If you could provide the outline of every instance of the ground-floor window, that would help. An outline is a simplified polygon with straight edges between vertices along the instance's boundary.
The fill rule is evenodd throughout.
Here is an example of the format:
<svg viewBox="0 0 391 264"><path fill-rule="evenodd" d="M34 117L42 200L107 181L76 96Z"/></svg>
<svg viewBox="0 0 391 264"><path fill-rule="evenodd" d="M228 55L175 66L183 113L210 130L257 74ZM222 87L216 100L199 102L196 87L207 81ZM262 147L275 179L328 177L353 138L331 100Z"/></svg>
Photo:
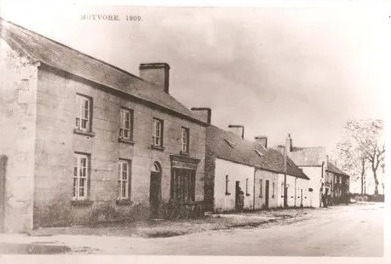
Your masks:
<svg viewBox="0 0 391 264"><path fill-rule="evenodd" d="M130 191L130 161L126 160L120 160L118 163L118 179L119 199L129 199Z"/></svg>
<svg viewBox="0 0 391 264"><path fill-rule="evenodd" d="M184 169L180 169L174 168L173 170L171 182L171 199L177 202L194 202L195 200L195 170Z"/></svg>
<svg viewBox="0 0 391 264"><path fill-rule="evenodd" d="M273 182L272 185L272 198L274 198L275 194L275 182Z"/></svg>
<svg viewBox="0 0 391 264"><path fill-rule="evenodd" d="M76 199L86 199L88 195L88 190L89 184L88 186L89 174L89 155L85 154L77 153L75 153L74 158L74 164L73 185L73 198Z"/></svg>

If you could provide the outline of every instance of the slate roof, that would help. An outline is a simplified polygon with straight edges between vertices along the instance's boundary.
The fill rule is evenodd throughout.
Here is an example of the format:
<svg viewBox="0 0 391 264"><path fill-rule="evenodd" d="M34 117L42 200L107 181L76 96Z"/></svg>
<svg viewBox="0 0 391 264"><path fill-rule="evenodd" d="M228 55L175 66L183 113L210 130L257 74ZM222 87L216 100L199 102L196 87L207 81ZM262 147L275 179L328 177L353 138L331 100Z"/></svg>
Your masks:
<svg viewBox="0 0 391 264"><path fill-rule="evenodd" d="M243 139L235 134L212 125L207 128L207 152L213 152L218 158L246 165L262 169L279 173L284 173L284 159L282 154L277 150L269 148L266 149L258 143ZM287 167L287 174L293 176L305 179L309 179L302 171L301 169L296 166L292 160L288 158Z"/></svg>
<svg viewBox="0 0 391 264"><path fill-rule="evenodd" d="M199 122L206 125L204 122L200 121L198 117L173 97L162 90L158 89L148 82L132 74L107 63L80 52L13 23L6 21L0 17L0 37L4 39L12 49L16 50L29 58L33 61L53 67L94 82L110 88L114 90L118 90L142 101L150 103L153 105L178 114L195 122Z"/></svg>
<svg viewBox="0 0 391 264"><path fill-rule="evenodd" d="M322 165L322 162L325 160L326 156L326 151L324 147L310 147L302 148L294 147L292 151L292 152L289 153L290 158L299 166L313 166Z"/></svg>
<svg viewBox="0 0 391 264"><path fill-rule="evenodd" d="M328 162L327 169L326 171L332 172L332 173L341 175L346 176L350 177L349 176L349 175L344 172L337 167L333 164L330 162Z"/></svg>
<svg viewBox="0 0 391 264"><path fill-rule="evenodd" d="M321 166L323 161L325 161L326 157L326 151L324 147L293 147L292 151L289 155L292 160L299 166ZM349 176L332 163L328 161L327 167L327 171L337 174L347 176Z"/></svg>

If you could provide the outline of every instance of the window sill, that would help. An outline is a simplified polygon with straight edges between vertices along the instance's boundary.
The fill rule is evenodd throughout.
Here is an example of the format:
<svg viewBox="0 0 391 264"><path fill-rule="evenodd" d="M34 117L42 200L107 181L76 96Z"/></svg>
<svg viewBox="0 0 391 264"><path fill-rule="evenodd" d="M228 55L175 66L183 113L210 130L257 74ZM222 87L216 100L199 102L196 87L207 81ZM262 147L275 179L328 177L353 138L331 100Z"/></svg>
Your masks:
<svg viewBox="0 0 391 264"><path fill-rule="evenodd" d="M189 152L186 152L180 151L180 155L187 156L189 156Z"/></svg>
<svg viewBox="0 0 391 264"><path fill-rule="evenodd" d="M86 135L84 136L94 137L95 135L95 133L91 131L85 131L75 128L74 131L75 134Z"/></svg>
<svg viewBox="0 0 391 264"><path fill-rule="evenodd" d="M226 193L224 194L228 196L232 194L228 192L226 192Z"/></svg>
<svg viewBox="0 0 391 264"><path fill-rule="evenodd" d="M119 137L118 140L118 142L124 143L132 145L133 145L136 143L132 140Z"/></svg>
<svg viewBox="0 0 391 264"><path fill-rule="evenodd" d="M83 200L72 200L71 203L72 205L79 206L88 206L92 204L93 202L91 200L87 199Z"/></svg>
<svg viewBox="0 0 391 264"><path fill-rule="evenodd" d="M117 205L131 205L134 203L129 199L117 199L116 202Z"/></svg>
<svg viewBox="0 0 391 264"><path fill-rule="evenodd" d="M151 149L160 150L158 151L163 151L166 149L162 146L151 145Z"/></svg>

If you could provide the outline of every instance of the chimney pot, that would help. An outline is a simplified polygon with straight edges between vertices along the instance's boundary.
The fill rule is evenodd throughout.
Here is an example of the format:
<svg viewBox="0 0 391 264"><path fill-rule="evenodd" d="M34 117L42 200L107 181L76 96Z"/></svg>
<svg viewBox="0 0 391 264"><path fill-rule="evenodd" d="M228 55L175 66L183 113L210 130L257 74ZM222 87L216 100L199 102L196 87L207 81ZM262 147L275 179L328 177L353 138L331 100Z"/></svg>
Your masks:
<svg viewBox="0 0 391 264"><path fill-rule="evenodd" d="M256 136L255 139L255 141L261 145L265 148L267 148L267 144L268 138L265 136Z"/></svg>
<svg viewBox="0 0 391 264"><path fill-rule="evenodd" d="M170 68L169 64L165 63L142 63L144 64L140 64L139 69L141 78L151 83L157 87L158 88L166 92L167 93L169 93L169 72Z"/></svg>

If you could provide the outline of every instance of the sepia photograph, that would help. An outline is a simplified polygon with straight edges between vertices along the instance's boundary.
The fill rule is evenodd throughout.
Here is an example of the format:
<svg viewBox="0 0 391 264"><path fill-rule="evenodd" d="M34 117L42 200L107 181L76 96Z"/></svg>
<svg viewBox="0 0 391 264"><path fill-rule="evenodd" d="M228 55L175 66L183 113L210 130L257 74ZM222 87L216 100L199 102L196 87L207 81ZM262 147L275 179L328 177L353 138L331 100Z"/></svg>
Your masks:
<svg viewBox="0 0 391 264"><path fill-rule="evenodd" d="M0 12L0 256L48 255L97 256L103 255L148 256L338 257L373 257L380 261L387 257L386 197L387 114L391 35L391 7L385 4L353 3L293 5L283 1L278 4L250 5L176 5L110 4L81 4L76 1L60 4L14 1L2 1Z"/></svg>

